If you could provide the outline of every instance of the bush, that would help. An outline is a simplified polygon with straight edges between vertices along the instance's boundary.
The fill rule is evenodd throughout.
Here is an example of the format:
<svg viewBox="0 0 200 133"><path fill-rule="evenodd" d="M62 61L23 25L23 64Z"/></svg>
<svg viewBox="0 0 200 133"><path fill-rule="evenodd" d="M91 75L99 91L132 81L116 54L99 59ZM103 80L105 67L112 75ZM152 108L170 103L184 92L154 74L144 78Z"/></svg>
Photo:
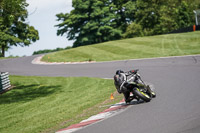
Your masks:
<svg viewBox="0 0 200 133"><path fill-rule="evenodd" d="M128 38L137 37L143 36L142 26L139 24L137 24L133 22L134 23L132 23L127 27L126 31L123 36L124 38Z"/></svg>
<svg viewBox="0 0 200 133"><path fill-rule="evenodd" d="M55 52L63 50L66 50L72 48L71 46L67 46L66 48L60 48L52 49L48 49L36 51L34 51L33 55L42 54L46 53Z"/></svg>

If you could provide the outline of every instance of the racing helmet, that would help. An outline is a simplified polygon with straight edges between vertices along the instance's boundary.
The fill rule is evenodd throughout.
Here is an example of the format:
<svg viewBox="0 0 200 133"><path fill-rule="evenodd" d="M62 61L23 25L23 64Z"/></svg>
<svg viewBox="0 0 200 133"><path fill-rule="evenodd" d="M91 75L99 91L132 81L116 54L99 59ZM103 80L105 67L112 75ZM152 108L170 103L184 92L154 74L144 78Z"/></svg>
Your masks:
<svg viewBox="0 0 200 133"><path fill-rule="evenodd" d="M117 70L116 73L118 76L120 73L124 73L125 72L121 70Z"/></svg>

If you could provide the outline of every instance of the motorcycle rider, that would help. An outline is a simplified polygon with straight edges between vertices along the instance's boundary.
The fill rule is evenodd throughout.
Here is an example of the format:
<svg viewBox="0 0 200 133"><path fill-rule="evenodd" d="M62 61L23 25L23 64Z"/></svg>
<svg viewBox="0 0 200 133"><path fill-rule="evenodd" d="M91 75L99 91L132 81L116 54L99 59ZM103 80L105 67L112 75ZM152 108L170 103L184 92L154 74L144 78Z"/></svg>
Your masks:
<svg viewBox="0 0 200 133"><path fill-rule="evenodd" d="M114 77L114 83L116 88L119 94L120 92L120 94L123 93L124 97L126 103L130 103L133 99L130 95L130 91L124 86L126 81L126 79L124 78L126 78L125 74L122 70L118 70L117 69L116 74Z"/></svg>

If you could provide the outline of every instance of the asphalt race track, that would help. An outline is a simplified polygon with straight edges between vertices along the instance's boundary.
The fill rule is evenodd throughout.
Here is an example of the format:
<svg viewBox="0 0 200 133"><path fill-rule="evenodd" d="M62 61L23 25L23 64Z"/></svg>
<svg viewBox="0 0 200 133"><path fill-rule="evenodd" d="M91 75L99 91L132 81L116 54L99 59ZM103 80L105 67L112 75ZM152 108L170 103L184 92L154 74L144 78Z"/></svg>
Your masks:
<svg viewBox="0 0 200 133"><path fill-rule="evenodd" d="M114 116L77 131L77 133L146 133L200 133L200 54L195 56L176 57L166 58L135 60L131 60L99 63L83 64L55 65L35 65L30 62L37 56L17 58L13 59L0 60L0 71L8 71L12 75L52 76L73 77L85 76L89 77L112 78L117 69L128 70L139 68L141 76L144 80L153 84L156 88L157 97L149 103L131 105L123 111Z"/></svg>

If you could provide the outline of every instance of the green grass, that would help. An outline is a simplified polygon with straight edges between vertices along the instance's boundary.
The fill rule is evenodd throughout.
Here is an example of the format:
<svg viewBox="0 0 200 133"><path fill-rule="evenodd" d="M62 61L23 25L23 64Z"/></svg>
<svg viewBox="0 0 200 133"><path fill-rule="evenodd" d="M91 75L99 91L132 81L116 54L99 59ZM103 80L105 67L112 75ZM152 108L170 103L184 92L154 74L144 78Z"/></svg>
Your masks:
<svg viewBox="0 0 200 133"><path fill-rule="evenodd" d="M53 62L66 62L89 61L105 61L118 60L133 59L144 58L161 57L172 56L189 55L200 54L200 30L195 32L176 34L172 34L153 36L144 37L140 37L129 39L114 41L107 42L94 45L85 46L71 49L53 53L47 55L43 57L42 61Z"/></svg>
<svg viewBox="0 0 200 133"><path fill-rule="evenodd" d="M112 80L108 80L96 78L88 78L84 77L76 78L52 77L34 77L14 76L10 76L11 83L16 86L13 90L11 90L4 94L0 95L0 133L27 133L50 132L54 132L59 129L64 128L74 123L80 122L82 120L87 118L92 115L102 111L106 108L100 107L103 105L110 104L122 99L122 95L118 95L115 101L109 100L111 93L115 91L114 85Z"/></svg>
<svg viewBox="0 0 200 133"><path fill-rule="evenodd" d="M15 56L10 56L8 57L0 57L0 61L2 59L9 59L14 58L18 58L18 56L13 57Z"/></svg>

